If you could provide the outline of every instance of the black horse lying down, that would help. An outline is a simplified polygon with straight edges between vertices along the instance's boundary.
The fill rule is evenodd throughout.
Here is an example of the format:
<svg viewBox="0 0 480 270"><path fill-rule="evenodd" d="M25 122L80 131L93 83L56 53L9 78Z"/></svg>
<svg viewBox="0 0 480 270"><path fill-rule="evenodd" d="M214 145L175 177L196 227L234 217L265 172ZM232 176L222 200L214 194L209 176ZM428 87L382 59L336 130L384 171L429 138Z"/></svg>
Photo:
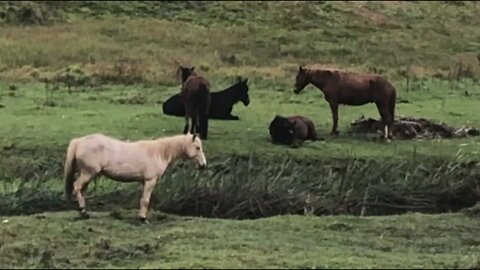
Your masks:
<svg viewBox="0 0 480 270"><path fill-rule="evenodd" d="M238 82L224 90L217 92L211 92L211 97L209 117L210 119L233 120L239 120L239 117L231 114L234 104L240 101L246 106L248 106L250 102L248 91L248 78L244 79L238 78ZM185 116L185 110L180 98L180 94L175 94L165 101L162 106L163 112L164 114L174 116Z"/></svg>

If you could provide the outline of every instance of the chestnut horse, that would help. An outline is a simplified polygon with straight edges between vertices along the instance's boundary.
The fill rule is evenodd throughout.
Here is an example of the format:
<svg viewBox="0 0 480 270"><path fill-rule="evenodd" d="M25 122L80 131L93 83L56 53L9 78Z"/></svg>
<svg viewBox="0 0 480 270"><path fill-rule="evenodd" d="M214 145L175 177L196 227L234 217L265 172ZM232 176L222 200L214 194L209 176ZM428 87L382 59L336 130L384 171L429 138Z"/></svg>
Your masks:
<svg viewBox="0 0 480 270"><path fill-rule="evenodd" d="M391 127L393 123L395 115L396 91L393 85L384 78L378 75L366 75L354 74L332 69L311 69L300 66L297 74L294 93L298 94L310 83L317 87L323 92L325 100L329 103L332 115L333 124L331 132L331 135L338 135L337 127L338 125L338 105L345 105L358 106L370 103L375 103L381 117L384 128L384 138L392 138L391 133Z"/></svg>
<svg viewBox="0 0 480 270"><path fill-rule="evenodd" d="M198 132L202 140L207 140L208 128L208 117L210 109L211 96L210 91L210 84L208 80L201 76L197 75L194 71L194 67L189 68L180 66L179 71L181 71L182 86L180 96L185 109L185 118L186 122L183 133L186 134L189 128L189 120L191 119L190 133L194 133Z"/></svg>

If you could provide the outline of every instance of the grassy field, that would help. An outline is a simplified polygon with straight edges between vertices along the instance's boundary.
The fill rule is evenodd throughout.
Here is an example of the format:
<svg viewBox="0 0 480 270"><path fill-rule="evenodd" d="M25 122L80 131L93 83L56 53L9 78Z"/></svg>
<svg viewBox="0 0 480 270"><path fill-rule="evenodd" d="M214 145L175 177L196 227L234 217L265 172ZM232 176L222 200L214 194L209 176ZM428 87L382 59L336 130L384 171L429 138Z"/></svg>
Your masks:
<svg viewBox="0 0 480 270"><path fill-rule="evenodd" d="M480 137L383 142L374 139L375 135L348 134L350 122L362 116L379 118L375 105L340 107L339 138L330 138L331 112L320 91L313 86L308 87L299 95L292 94L298 64L333 66L352 71L379 73L391 80L398 90L397 116L423 117L457 127L466 126L480 127L479 44L480 5L475 2L321 2L161 2L82 2L50 1L42 2L0 2L0 216L5 222L1 224L0 267L65 267L215 267L356 267L406 267L463 268L479 266L478 218L446 212L472 206L480 197ZM179 91L180 84L174 73L179 64L193 66L210 80L214 91L221 90L233 84L236 76L249 78L251 106L236 105L232 114L240 116L240 121L211 120L209 140L204 142L210 169L199 174L187 163L181 162L169 171L153 197L153 224L145 228L131 223L138 203L139 185L118 183L102 178L91 186L88 192L87 204L94 212L92 220L72 222L75 214L63 199L62 173L65 151L70 138L96 132L131 140L152 138L180 133L184 125L184 118L163 115L161 103ZM300 114L311 118L324 141L308 142L298 150L271 144L267 127L275 115ZM437 213L430 215L410 214L380 217L348 217L343 214L371 215L407 213L411 211ZM208 219L194 216L240 219L266 217L253 220ZM296 216L305 212L316 216Z"/></svg>
<svg viewBox="0 0 480 270"><path fill-rule="evenodd" d="M109 213L93 213L93 219L86 221L74 221L75 213L70 212L41 214L30 217L9 217L2 223L3 239L0 261L1 267L32 268L128 268L340 268L462 268L479 267L480 238L477 233L479 224L478 218L470 218L462 214L427 215L411 214L399 216L364 218L341 216L333 217L291 216L287 215L256 220L238 221L180 217L155 213L153 223L149 226L139 226L132 218L134 213L122 211Z"/></svg>

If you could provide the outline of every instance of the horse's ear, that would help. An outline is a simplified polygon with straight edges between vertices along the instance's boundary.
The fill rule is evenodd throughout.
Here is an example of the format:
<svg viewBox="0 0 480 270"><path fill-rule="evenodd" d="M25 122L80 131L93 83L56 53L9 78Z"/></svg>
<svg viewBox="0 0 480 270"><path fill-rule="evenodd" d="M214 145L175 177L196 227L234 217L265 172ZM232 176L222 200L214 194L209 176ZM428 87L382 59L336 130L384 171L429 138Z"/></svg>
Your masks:
<svg viewBox="0 0 480 270"><path fill-rule="evenodd" d="M198 134L194 133L192 138L192 142L194 142L196 137L198 136L196 135Z"/></svg>
<svg viewBox="0 0 480 270"><path fill-rule="evenodd" d="M195 66L193 66L190 68L190 72L191 70L193 72L195 68Z"/></svg>
<svg viewBox="0 0 480 270"><path fill-rule="evenodd" d="M296 122L296 120L293 121L293 123L292 121L290 126L293 128L295 126Z"/></svg>
<svg viewBox="0 0 480 270"><path fill-rule="evenodd" d="M302 65L299 65L299 72L302 73L306 70L305 69Z"/></svg>
<svg viewBox="0 0 480 270"><path fill-rule="evenodd" d="M176 78L179 78L181 73L182 73L183 67L180 65L177 70L176 73Z"/></svg>
<svg viewBox="0 0 480 270"><path fill-rule="evenodd" d="M247 84L248 82L248 78L245 78L243 81L244 84Z"/></svg>

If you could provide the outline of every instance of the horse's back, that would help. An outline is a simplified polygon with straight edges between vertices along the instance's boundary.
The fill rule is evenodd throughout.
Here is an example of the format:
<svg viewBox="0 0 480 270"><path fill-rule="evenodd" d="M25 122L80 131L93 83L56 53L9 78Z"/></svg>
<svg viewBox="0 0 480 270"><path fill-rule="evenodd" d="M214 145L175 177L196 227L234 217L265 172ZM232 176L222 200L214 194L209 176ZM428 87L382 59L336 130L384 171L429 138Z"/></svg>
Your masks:
<svg viewBox="0 0 480 270"><path fill-rule="evenodd" d="M390 92L395 90L392 84L383 76L376 74L368 74L346 73L341 73L341 81L353 88L362 89L368 89L373 90L379 92Z"/></svg>
<svg viewBox="0 0 480 270"><path fill-rule="evenodd" d="M184 105L185 112L190 111L190 112L199 110L202 115L206 115L207 119L211 101L210 85L207 79L200 76L194 76L187 79L187 81L183 84L181 94L181 99Z"/></svg>
<svg viewBox="0 0 480 270"><path fill-rule="evenodd" d="M99 133L95 133L76 138L75 139L77 147L77 155L82 156L80 155L85 155L90 156L91 154L98 155L102 154L109 149L111 151L118 148L123 147L129 143L118 139L104 134Z"/></svg>
<svg viewBox="0 0 480 270"><path fill-rule="evenodd" d="M375 74L362 74L342 72L338 72L336 77L330 81L328 93L327 92L328 99L337 100L338 103L357 106L366 104L372 102L377 103L381 103L388 99L387 97L391 95L395 90L392 85L383 76Z"/></svg>
<svg viewBox="0 0 480 270"><path fill-rule="evenodd" d="M95 143L112 142L122 142L122 141L116 138L100 133L91 133L93 134L83 135L85 136L74 138L78 141L83 142Z"/></svg>
<svg viewBox="0 0 480 270"><path fill-rule="evenodd" d="M396 90L392 83L388 80L382 76L375 76L377 77L372 77L370 80L370 85L374 90L378 91L382 91L388 93L396 92Z"/></svg>
<svg viewBox="0 0 480 270"><path fill-rule="evenodd" d="M182 91L181 96L184 98L186 98L198 96L203 96L207 94L210 94L210 84L208 80L201 76L193 76L188 78L185 82L182 87Z"/></svg>
<svg viewBox="0 0 480 270"><path fill-rule="evenodd" d="M309 118L299 115L295 115L287 118L292 122L296 121L295 129L296 131L296 136L298 136L302 139L307 140L307 139L316 140L316 136L317 136L314 123Z"/></svg>

